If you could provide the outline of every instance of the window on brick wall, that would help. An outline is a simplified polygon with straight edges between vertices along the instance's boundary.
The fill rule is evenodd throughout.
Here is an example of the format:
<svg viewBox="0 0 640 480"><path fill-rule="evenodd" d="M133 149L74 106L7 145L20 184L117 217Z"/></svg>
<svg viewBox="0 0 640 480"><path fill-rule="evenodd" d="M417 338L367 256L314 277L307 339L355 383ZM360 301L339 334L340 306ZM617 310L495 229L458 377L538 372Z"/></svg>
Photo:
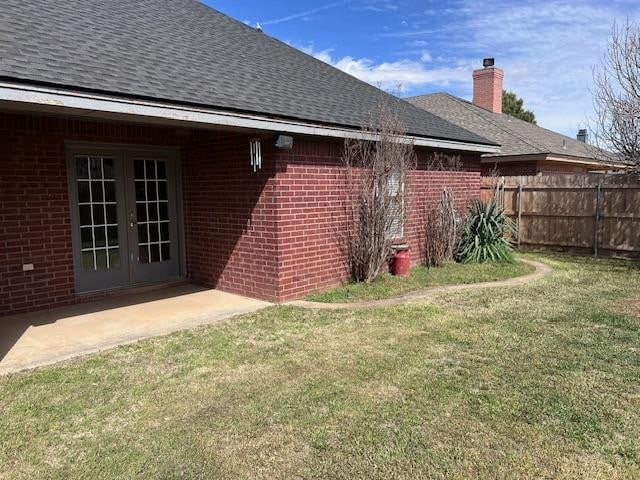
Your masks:
<svg viewBox="0 0 640 480"><path fill-rule="evenodd" d="M392 171L388 179L388 189L391 200L390 217L387 222L387 237L390 239L400 238L404 236L404 183L399 170Z"/></svg>

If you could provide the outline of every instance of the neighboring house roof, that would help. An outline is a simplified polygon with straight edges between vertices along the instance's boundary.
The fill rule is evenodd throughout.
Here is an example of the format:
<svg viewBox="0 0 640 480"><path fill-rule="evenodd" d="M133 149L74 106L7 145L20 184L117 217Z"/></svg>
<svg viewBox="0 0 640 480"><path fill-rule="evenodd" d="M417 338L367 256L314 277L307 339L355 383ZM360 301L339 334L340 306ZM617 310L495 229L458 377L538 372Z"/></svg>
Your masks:
<svg viewBox="0 0 640 480"><path fill-rule="evenodd" d="M369 124L382 103L388 103L397 111L408 133L417 136L488 145L495 143L392 96L290 46L206 6L195 0L119 0L99 1L2 0L0 19L0 79L165 101L289 119L299 119L323 125L335 125L358 128Z"/></svg>
<svg viewBox="0 0 640 480"><path fill-rule="evenodd" d="M592 161L596 160L609 163L616 161L611 155L591 145L502 113L494 113L465 100L446 93L442 92L406 98L409 102L466 129L501 144L501 153L489 154L484 155L488 157L500 157L528 155L555 155L565 157L576 157Z"/></svg>

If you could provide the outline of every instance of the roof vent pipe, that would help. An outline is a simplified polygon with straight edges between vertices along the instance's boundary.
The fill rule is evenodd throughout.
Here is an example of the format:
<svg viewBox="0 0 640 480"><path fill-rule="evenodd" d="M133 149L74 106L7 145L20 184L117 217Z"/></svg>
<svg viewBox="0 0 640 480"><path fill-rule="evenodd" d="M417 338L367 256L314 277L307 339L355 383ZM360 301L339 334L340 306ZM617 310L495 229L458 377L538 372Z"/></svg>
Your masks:
<svg viewBox="0 0 640 480"><path fill-rule="evenodd" d="M583 143L587 143L588 135L587 130L585 129L579 129L576 138L577 140Z"/></svg>

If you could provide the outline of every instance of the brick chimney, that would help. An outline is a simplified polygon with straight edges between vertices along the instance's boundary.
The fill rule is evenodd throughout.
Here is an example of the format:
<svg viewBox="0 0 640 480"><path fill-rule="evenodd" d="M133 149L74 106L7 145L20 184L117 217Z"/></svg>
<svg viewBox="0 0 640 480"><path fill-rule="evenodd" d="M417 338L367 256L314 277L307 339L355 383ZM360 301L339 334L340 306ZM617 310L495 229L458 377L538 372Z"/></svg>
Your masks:
<svg viewBox="0 0 640 480"><path fill-rule="evenodd" d="M484 68L473 71L473 104L493 112L498 113L502 113L502 97L504 73L501 69L494 67L494 58L485 58L483 61Z"/></svg>

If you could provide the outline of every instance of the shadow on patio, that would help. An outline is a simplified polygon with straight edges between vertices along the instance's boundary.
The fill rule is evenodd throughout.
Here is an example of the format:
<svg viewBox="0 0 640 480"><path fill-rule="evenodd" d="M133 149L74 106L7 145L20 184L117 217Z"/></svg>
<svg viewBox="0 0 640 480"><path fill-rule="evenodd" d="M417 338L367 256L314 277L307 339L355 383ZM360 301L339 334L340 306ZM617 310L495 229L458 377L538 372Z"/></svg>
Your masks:
<svg viewBox="0 0 640 480"><path fill-rule="evenodd" d="M98 351L137 340L218 321L240 314L251 312L271 305L267 302L191 285L179 285L158 290L115 297L94 302L27 314L11 316L0 319L0 375L53 363L79 355Z"/></svg>

